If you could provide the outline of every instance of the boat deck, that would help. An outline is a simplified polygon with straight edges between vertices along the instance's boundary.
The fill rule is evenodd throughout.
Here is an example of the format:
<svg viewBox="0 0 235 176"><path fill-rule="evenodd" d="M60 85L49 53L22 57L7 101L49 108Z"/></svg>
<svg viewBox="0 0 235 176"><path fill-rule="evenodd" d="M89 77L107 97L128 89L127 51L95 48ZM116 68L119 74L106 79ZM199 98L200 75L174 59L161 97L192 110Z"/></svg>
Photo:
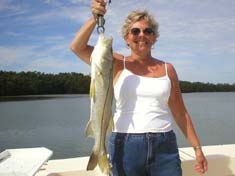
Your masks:
<svg viewBox="0 0 235 176"><path fill-rule="evenodd" d="M235 176L235 144L230 145L226 145L204 146L203 150L208 160L209 165L209 169L207 173L202 176ZM89 171L89 172L85 170L89 157L81 157L77 158L64 159L54 160L49 160L41 169L35 176L102 176L102 175L97 167L94 171ZM197 176L194 170L195 158L193 149L190 147L185 148L179 148L183 171L183 176Z"/></svg>

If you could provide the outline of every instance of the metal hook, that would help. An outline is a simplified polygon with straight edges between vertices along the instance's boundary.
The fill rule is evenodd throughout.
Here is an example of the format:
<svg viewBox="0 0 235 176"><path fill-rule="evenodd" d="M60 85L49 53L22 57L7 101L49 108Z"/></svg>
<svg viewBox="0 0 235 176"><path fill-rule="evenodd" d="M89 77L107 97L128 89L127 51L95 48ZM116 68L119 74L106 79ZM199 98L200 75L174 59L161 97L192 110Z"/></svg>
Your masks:
<svg viewBox="0 0 235 176"><path fill-rule="evenodd" d="M104 33L105 29L104 27L105 21L104 16L100 14L98 14L97 23L97 31L100 35L100 33ZM111 1L112 0L109 0L108 4L109 3L110 5Z"/></svg>
<svg viewBox="0 0 235 176"><path fill-rule="evenodd" d="M97 32L100 33L102 32L103 34L105 30L104 26L105 22L104 16L103 18L103 15L99 14L98 14L97 25L98 25L97 28Z"/></svg>
<svg viewBox="0 0 235 176"><path fill-rule="evenodd" d="M105 29L104 26L98 26L97 29L98 34L103 33L104 33Z"/></svg>

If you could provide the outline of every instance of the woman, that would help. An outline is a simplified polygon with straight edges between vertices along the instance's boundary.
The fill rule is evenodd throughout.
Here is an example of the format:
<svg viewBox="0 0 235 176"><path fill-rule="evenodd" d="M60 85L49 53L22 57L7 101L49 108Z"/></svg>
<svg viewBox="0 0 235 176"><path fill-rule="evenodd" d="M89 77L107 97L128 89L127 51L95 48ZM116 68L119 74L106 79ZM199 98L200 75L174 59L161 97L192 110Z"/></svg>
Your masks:
<svg viewBox="0 0 235 176"><path fill-rule="evenodd" d="M201 148L200 143L193 126L190 116L185 107L182 97L176 72L173 66L151 56L151 49L158 37L158 25L150 15L145 11L134 11L128 15L122 29L122 33L127 45L131 51L130 56L126 57L120 54L113 52L114 61L113 65L114 71L114 91L116 103L116 110L114 116L115 127L109 139L109 149L110 163L112 167L112 175L117 176L145 176L149 175L164 176L178 176L182 175L181 163L179 156L176 138L171 126L171 118L172 116L190 143L194 147L197 163L194 169L200 174L207 172L207 161ZM97 0L92 0L92 11L93 17L87 22L83 26L77 34L71 44L72 51L88 64L90 64L90 56L93 50L93 46L88 45L89 39L96 25L97 14L106 14L106 2Z"/></svg>

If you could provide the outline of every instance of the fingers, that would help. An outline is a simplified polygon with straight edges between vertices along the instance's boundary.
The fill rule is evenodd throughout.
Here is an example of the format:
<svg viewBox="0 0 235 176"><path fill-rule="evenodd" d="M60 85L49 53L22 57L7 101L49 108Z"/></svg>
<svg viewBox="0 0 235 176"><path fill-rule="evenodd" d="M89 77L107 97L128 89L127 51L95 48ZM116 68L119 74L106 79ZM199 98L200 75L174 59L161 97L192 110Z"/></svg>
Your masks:
<svg viewBox="0 0 235 176"><path fill-rule="evenodd" d="M205 173L208 169L208 165L207 161L204 161L203 163L204 171Z"/></svg>
<svg viewBox="0 0 235 176"><path fill-rule="evenodd" d="M204 174L208 169L207 161L205 160L201 162L198 162L194 167L195 171L200 174Z"/></svg>
<svg viewBox="0 0 235 176"><path fill-rule="evenodd" d="M91 9L92 9L92 13L96 18L98 14L104 15L106 12L106 3L107 5L106 1L100 0L92 0Z"/></svg>
<svg viewBox="0 0 235 176"><path fill-rule="evenodd" d="M197 163L194 168L197 173L201 174L205 173L204 169L199 165Z"/></svg>
<svg viewBox="0 0 235 176"><path fill-rule="evenodd" d="M208 166L207 159L206 159L202 150L197 150L196 153L196 159L197 163L194 167L195 171L200 174L204 174L208 169Z"/></svg>

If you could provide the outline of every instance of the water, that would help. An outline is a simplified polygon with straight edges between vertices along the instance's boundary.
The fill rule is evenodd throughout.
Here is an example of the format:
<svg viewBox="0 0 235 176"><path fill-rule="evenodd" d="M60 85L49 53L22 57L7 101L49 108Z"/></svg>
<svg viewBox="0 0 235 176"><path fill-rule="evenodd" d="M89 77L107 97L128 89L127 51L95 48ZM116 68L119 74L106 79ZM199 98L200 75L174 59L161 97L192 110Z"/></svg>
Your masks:
<svg viewBox="0 0 235 176"><path fill-rule="evenodd" d="M22 97L9 101L4 100L0 102L0 151L11 148L46 147L54 151L52 159L76 157L89 155L93 145L93 140L85 138L84 133L89 116L89 99L88 95L62 95L49 97L45 96L35 97ZM207 145L228 144L235 143L235 132L234 128L235 124L235 93L191 93L189 94L183 94L183 96L186 106L192 117L193 122L201 141L202 145ZM177 135L179 147L185 147L190 146L176 125L174 124L174 129Z"/></svg>

